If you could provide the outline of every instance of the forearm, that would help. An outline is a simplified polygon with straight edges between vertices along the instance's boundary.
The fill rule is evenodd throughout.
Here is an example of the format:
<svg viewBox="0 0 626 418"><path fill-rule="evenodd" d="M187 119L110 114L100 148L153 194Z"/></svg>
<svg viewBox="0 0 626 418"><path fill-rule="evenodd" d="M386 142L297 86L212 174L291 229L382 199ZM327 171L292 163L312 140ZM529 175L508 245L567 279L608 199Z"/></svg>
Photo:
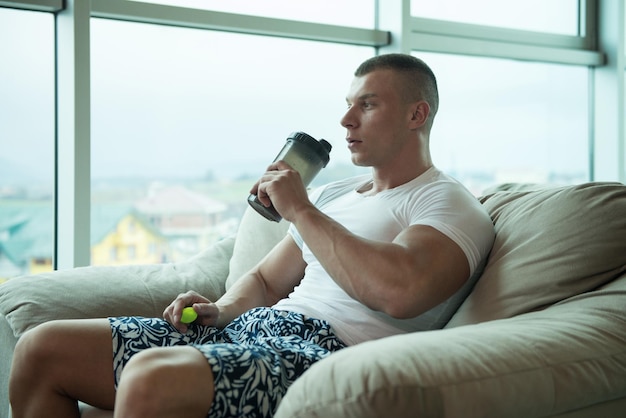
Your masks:
<svg viewBox="0 0 626 418"><path fill-rule="evenodd" d="M220 312L218 326L223 327L235 318L250 309L261 306L270 306L287 296L302 279L306 265L302 257L302 253L291 237L287 236L252 270L238 280L216 303Z"/></svg>
<svg viewBox="0 0 626 418"><path fill-rule="evenodd" d="M270 302L267 297L266 287L256 271L252 271L239 279L216 303L219 310L219 317L216 325L221 328L243 313L253 308L263 306L268 306Z"/></svg>

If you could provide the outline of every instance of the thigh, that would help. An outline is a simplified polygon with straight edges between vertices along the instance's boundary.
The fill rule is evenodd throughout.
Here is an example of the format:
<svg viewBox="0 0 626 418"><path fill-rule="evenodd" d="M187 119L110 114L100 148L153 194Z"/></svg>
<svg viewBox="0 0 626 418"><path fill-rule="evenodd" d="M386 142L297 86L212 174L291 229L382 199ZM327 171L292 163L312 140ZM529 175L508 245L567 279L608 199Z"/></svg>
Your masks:
<svg viewBox="0 0 626 418"><path fill-rule="evenodd" d="M41 325L23 335L16 350L15 368L35 367L42 379L47 379L61 388L66 395L74 399L80 400L102 408L113 409L115 394L113 379L111 332L107 319L88 319L84 320L66 320L52 321Z"/></svg>

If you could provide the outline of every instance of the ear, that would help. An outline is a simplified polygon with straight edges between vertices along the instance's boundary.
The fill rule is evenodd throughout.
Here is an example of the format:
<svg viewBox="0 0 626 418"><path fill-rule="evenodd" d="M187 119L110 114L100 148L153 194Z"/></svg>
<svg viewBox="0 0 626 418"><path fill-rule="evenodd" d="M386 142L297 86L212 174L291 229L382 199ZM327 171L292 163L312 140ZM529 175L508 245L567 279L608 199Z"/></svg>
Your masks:
<svg viewBox="0 0 626 418"><path fill-rule="evenodd" d="M427 102L422 100L423 101L416 102L411 105L410 109L412 113L411 114L410 124L413 129L419 128L425 125L429 115L430 111L430 106Z"/></svg>

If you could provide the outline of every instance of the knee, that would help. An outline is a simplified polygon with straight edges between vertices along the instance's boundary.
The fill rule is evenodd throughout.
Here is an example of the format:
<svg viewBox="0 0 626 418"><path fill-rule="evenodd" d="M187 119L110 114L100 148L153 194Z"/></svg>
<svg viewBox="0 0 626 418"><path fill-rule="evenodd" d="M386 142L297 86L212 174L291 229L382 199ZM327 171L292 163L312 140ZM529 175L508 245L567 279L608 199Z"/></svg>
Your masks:
<svg viewBox="0 0 626 418"><path fill-rule="evenodd" d="M14 350L11 375L14 376L27 375L31 373L41 374L46 365L50 364L56 347L58 346L56 332L54 331L55 323L45 323L28 331L22 335L18 341Z"/></svg>
<svg viewBox="0 0 626 418"><path fill-rule="evenodd" d="M120 412L122 416L133 417L158 416L168 410L178 411L180 416L192 416L192 414L185 415L184 411L198 411L206 413L210 406L210 398L212 394L212 376L207 373L208 366L203 357L199 360L196 356L201 356L195 349L189 347L180 349L171 348L151 348L135 355L126 365L121 376L116 399L116 412Z"/></svg>
<svg viewBox="0 0 626 418"><path fill-rule="evenodd" d="M45 323L23 334L18 341L14 350L9 381L9 395L11 399L33 389L38 385L42 384L45 380L52 377L51 368L55 364L54 353L58 346L57 338L55 330L55 324L51 323Z"/></svg>
<svg viewBox="0 0 626 418"><path fill-rule="evenodd" d="M126 364L122 373L118 387L118 393L115 407L124 411L124 416L157 416L158 411L163 411L168 393L168 385L167 369L162 361L161 349L149 349L137 354Z"/></svg>

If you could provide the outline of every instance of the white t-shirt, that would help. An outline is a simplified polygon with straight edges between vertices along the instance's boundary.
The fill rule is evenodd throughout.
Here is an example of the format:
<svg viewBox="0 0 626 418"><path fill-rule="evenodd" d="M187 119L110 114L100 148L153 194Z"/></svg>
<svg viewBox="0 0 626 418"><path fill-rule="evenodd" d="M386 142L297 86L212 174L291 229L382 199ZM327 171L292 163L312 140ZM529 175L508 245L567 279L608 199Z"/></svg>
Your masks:
<svg viewBox="0 0 626 418"><path fill-rule="evenodd" d="M372 196L365 196L357 191L372 180L368 174L328 184L314 191L310 199L320 210L358 236L373 240L390 242L403 230L409 226L418 224L431 226L444 234L458 244L468 258L471 279L448 300L415 318L400 320L370 309L350 296L335 283L303 241L293 224L288 231L301 248L306 265L304 278L289 296L276 304L274 308L302 313L307 316L327 320L339 338L349 345L397 334L443 327L465 298L479 276L494 239L494 231L492 221L478 200L460 183L433 167L415 179L398 187L380 192Z"/></svg>

